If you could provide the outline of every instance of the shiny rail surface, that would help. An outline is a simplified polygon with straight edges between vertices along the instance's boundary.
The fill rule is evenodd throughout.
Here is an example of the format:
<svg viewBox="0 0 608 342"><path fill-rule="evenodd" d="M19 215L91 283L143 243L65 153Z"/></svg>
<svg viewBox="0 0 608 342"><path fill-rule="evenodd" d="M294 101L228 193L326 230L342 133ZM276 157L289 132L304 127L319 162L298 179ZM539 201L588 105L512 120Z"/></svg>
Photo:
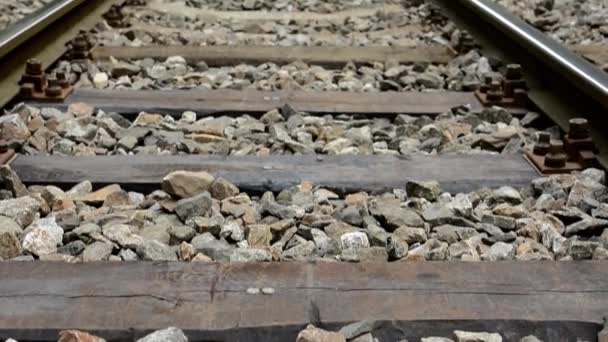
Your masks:
<svg viewBox="0 0 608 342"><path fill-rule="evenodd" d="M22 44L29 39L79 5L85 0L56 0L39 9L30 15L13 24L5 30L0 32L0 58L5 56L16 47Z"/></svg>
<svg viewBox="0 0 608 342"><path fill-rule="evenodd" d="M592 135L600 150L599 159L604 166L608 166L608 134L601 128L605 126L605 115L608 110L608 74L590 62L565 47L550 37L536 29L501 6L490 0L431 0L446 15L458 25L472 34L481 45L484 54L496 57L504 61L522 64L524 68L524 73L530 89L528 94L532 102L536 105L563 129L567 129L569 119L582 116L590 120L592 127Z"/></svg>

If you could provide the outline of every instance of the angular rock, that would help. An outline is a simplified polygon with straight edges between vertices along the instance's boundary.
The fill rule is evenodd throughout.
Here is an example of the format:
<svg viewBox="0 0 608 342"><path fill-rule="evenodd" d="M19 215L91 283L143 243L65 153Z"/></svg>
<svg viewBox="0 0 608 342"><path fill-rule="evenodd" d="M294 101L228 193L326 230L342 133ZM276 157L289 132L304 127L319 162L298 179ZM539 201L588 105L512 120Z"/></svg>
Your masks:
<svg viewBox="0 0 608 342"><path fill-rule="evenodd" d="M144 337L137 340L136 342L188 342L188 339L183 332L183 331L175 327L170 327L163 330L159 330L152 333Z"/></svg>
<svg viewBox="0 0 608 342"><path fill-rule="evenodd" d="M22 235L23 229L13 219L5 216L0 216L0 234L7 233L11 233L18 237Z"/></svg>
<svg viewBox="0 0 608 342"><path fill-rule="evenodd" d="M342 249L355 248L366 248L370 247L370 243L366 234L362 232L352 232L350 233L346 233L340 236L340 238Z"/></svg>
<svg viewBox="0 0 608 342"><path fill-rule="evenodd" d="M239 189L233 184L222 178L218 178L211 184L210 191L212 197L218 200L223 200L227 198L235 196L239 194Z"/></svg>
<svg viewBox="0 0 608 342"><path fill-rule="evenodd" d="M162 190L172 195L182 198L192 197L204 192L209 191L215 179L214 176L206 172L175 171L162 178Z"/></svg>
<svg viewBox="0 0 608 342"><path fill-rule="evenodd" d="M301 331L296 338L296 342L346 342L346 338L342 334L328 331L317 328L312 325L308 325L306 329Z"/></svg>
<svg viewBox="0 0 608 342"><path fill-rule="evenodd" d="M5 260L14 258L22 254L22 248L18 238L13 232L5 232L0 234L0 260Z"/></svg>
<svg viewBox="0 0 608 342"><path fill-rule="evenodd" d="M43 219L39 219L29 226L24 234L22 245L23 249L38 256L52 254L57 251L57 246L62 243L64 230L58 225L53 217Z"/></svg>
<svg viewBox="0 0 608 342"><path fill-rule="evenodd" d="M169 246L158 241L154 240L145 240L143 243L136 247L136 251L138 255L142 260L155 261L177 261L177 256L174 250Z"/></svg>
<svg viewBox="0 0 608 342"><path fill-rule="evenodd" d="M58 342L106 342L106 340L100 337L92 335L88 333L82 331L74 330L64 330L59 333L59 337Z"/></svg>
<svg viewBox="0 0 608 342"><path fill-rule="evenodd" d="M441 189L439 183L435 181L420 182L408 181L406 184L406 192L409 197L414 197L423 198L429 201L434 201L441 193Z"/></svg>
<svg viewBox="0 0 608 342"><path fill-rule="evenodd" d="M36 199L29 196L25 196L19 198L0 201L0 215L5 216L12 219L23 228L27 226L33 222L41 207L41 203Z"/></svg>
<svg viewBox="0 0 608 342"><path fill-rule="evenodd" d="M116 243L124 248L129 248L134 249L143 244L144 240L141 236L134 234L130 226L123 224L110 224L102 227L102 233L105 237L111 241Z"/></svg>
<svg viewBox="0 0 608 342"><path fill-rule="evenodd" d="M193 217L202 216L207 216L210 214L212 205L213 205L213 200L208 192L203 192L193 197L185 198L181 199L176 203L175 212L180 219L184 222Z"/></svg>
<svg viewBox="0 0 608 342"><path fill-rule="evenodd" d="M481 259L487 261L497 261L512 260L515 255L515 249L513 245L502 242L498 242L490 247L490 249L481 255Z"/></svg>
<svg viewBox="0 0 608 342"><path fill-rule="evenodd" d="M3 184L5 189L9 190L13 195L16 198L28 195L28 191L24 184L21 181L17 174L11 169L9 165L3 165L0 169L0 184Z"/></svg>
<svg viewBox="0 0 608 342"><path fill-rule="evenodd" d="M420 228L408 227L404 226L400 227L393 232L394 236L400 239L410 245L417 243L423 243L427 241L427 236L426 232L424 228Z"/></svg>
<svg viewBox="0 0 608 342"><path fill-rule="evenodd" d="M399 198L381 197L371 201L369 212L376 217L386 228L393 230L401 226L418 227L424 226L424 222L420 216L413 210L401 207Z"/></svg>
<svg viewBox="0 0 608 342"><path fill-rule="evenodd" d="M113 249L113 245L100 241L96 241L90 245L85 248L82 254L82 260L85 262L89 262L107 260L111 254Z"/></svg>
<svg viewBox="0 0 608 342"><path fill-rule="evenodd" d="M469 332L457 330L454 333L457 342L502 342L502 338L499 334L495 333L479 332Z"/></svg>

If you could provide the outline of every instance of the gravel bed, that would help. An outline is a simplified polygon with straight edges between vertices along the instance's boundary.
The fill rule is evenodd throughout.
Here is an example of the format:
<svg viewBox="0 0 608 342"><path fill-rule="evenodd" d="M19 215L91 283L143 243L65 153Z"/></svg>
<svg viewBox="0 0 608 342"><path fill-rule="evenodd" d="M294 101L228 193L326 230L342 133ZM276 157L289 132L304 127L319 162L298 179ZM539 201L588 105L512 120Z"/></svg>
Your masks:
<svg viewBox="0 0 608 342"><path fill-rule="evenodd" d="M9 166L0 167L0 180L4 187L0 192L0 260L52 260L73 262L137 260L262 262L302 260L318 260L352 262L385 261L461 260L466 261L608 259L608 190L604 171L589 169L577 174L537 178L521 190L506 186L496 189L482 189L469 193L451 194L443 192L437 181L409 182L402 188L383 194L354 193L343 196L306 182L275 194L268 192L259 197L240 192L234 184L205 172L175 171L165 176L157 191L147 194L124 191L117 183L94 191L90 182L84 181L66 192L54 186L24 186Z"/></svg>
<svg viewBox="0 0 608 342"><path fill-rule="evenodd" d="M71 105L66 112L51 108L35 108L20 104L10 113L0 118L0 134L12 147L24 154L76 155L177 154L251 155L331 154L396 155L459 153L500 153L507 154L520 153L534 143L537 129L527 126L539 115L532 113L520 120L498 107L471 112L465 108L458 108L435 117L399 115L392 119L386 118L362 119L346 115L311 116L304 113L293 113L286 119L288 109L273 110L259 117L244 115L237 117L205 117L197 120L194 112L184 112L180 118L142 112L132 122L115 113L106 113L81 103ZM557 139L560 130L549 128Z"/></svg>
<svg viewBox="0 0 608 342"><path fill-rule="evenodd" d="M423 44L448 45L453 40L457 41L458 35L452 23L427 4L401 3L389 3L382 2L383 6L368 7L368 13L359 13L353 16L344 14L342 18L319 17L315 20L264 20L252 21L223 18L198 18L196 12L168 13L145 7L126 7L123 11L130 28L122 29L113 29L104 24L98 25L95 37L100 44L114 46L139 46L145 44L186 45L221 45L244 44L297 46L322 45L338 46L345 45L365 46L370 45L384 45L413 46ZM322 5L331 9L328 13L335 14L343 9L344 5L324 3ZM357 6L349 9L365 11L366 7ZM264 2L268 4L281 5L276 2Z"/></svg>
<svg viewBox="0 0 608 342"><path fill-rule="evenodd" d="M270 11L304 11L324 13L330 13L349 9L374 6L376 5L399 4L406 3L409 1L393 0L296 0L282 0L274 1L254 0L236 1L214 0L186 0L185 3L188 7L221 10L226 11L249 11L253 10L257 11L261 10ZM184 0L165 0L161 3L165 3L169 6L174 3L184 3Z"/></svg>
<svg viewBox="0 0 608 342"><path fill-rule="evenodd" d="M0 0L0 31L4 30L13 24L32 13L38 9L42 7L52 0Z"/></svg>
<svg viewBox="0 0 608 342"><path fill-rule="evenodd" d="M497 0L497 2L506 7L542 31L561 42L574 45L581 44L599 43L604 44L608 43L608 3L604 0L587 0L583 1L575 0Z"/></svg>
<svg viewBox="0 0 608 342"><path fill-rule="evenodd" d="M314 327L312 324L308 326L297 335L296 342L376 342L380 341L374 337L375 321L364 321L351 324L343 327L337 332L329 331ZM426 337L421 339L420 342L502 342L503 338L500 333L490 332L476 332L459 330L455 330L450 338L446 337ZM146 336L136 340L136 342L188 342L188 338L181 329L174 327L170 327L166 329L156 331ZM103 338L82 331L72 330L59 332L59 338L58 342L79 341L98 342L106 342ZM534 335L529 335L519 340L519 342L543 342ZM404 338L394 342L408 342ZM10 339L5 342L18 342L17 340ZM273 295L269 293L266 295Z"/></svg>
<svg viewBox="0 0 608 342"><path fill-rule="evenodd" d="M470 91L479 88L486 75L498 80L503 77L494 71L488 59L480 55L474 50L466 54L455 58L448 63L439 65L426 63L402 64L390 62L359 66L349 63L339 70L298 62L285 65L266 63L259 65L243 64L221 67L210 67L203 61L193 64L188 62L181 56L170 57L163 61L158 61L150 58L128 61L122 60L100 61L94 64L90 62L61 62L55 70L66 73L77 87L105 89L192 89L196 88L211 89L249 89L266 90L297 89L313 91L340 91L363 92L394 91L435 91L439 90Z"/></svg>

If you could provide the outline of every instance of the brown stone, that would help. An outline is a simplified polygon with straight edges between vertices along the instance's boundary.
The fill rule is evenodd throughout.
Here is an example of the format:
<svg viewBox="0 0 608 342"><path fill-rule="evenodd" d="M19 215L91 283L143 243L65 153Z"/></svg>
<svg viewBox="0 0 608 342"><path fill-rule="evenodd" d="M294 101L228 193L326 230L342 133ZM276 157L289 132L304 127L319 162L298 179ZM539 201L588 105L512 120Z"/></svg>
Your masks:
<svg viewBox="0 0 608 342"><path fill-rule="evenodd" d="M225 138L216 135L201 133L195 133L190 136L191 139L199 143L214 143L221 142L225 140Z"/></svg>
<svg viewBox="0 0 608 342"><path fill-rule="evenodd" d="M296 342L346 342L345 337L341 334L334 332L327 331L317 328L312 325L308 325L306 329L300 332L297 337Z"/></svg>
<svg viewBox="0 0 608 342"><path fill-rule="evenodd" d="M223 178L218 178L211 184L210 191L212 197L216 199L221 200L238 195L240 191L235 185L228 181Z"/></svg>
<svg viewBox="0 0 608 342"><path fill-rule="evenodd" d="M8 190L11 191L14 197L20 197L25 196L29 193L27 189L18 176L8 165L5 165L0 168L0 182L4 183L4 187Z"/></svg>
<svg viewBox="0 0 608 342"><path fill-rule="evenodd" d="M22 254L22 249L19 240L13 232L6 232L0 235L0 260L4 260L13 258L18 256Z"/></svg>
<svg viewBox="0 0 608 342"><path fill-rule="evenodd" d="M130 197L129 196L127 192L123 190L119 190L111 193L105 198L103 206L107 207L122 206L131 205Z"/></svg>
<svg viewBox="0 0 608 342"><path fill-rule="evenodd" d="M159 124L162 120L162 116L158 114L151 114L143 112L138 115L138 116L133 123L133 125L138 126L154 126Z"/></svg>
<svg viewBox="0 0 608 342"><path fill-rule="evenodd" d="M82 117L89 116L93 115L95 109L94 107L89 105L89 104L78 102L80 103L74 103L69 105L68 109L68 113L72 114L76 117Z"/></svg>
<svg viewBox="0 0 608 342"><path fill-rule="evenodd" d="M215 179L214 176L206 172L175 171L165 176L162 181L162 190L172 195L182 198L188 198L209 190Z"/></svg>
<svg viewBox="0 0 608 342"><path fill-rule="evenodd" d="M98 205L103 204L108 196L115 192L122 191L120 185L116 184L112 184L96 191L74 198L75 201L78 201L93 205Z"/></svg>
<svg viewBox="0 0 608 342"><path fill-rule="evenodd" d="M346 196L345 200L345 204L348 205L362 205L366 204L369 197L368 193L362 192L358 192L360 193L351 194Z"/></svg>
<svg viewBox="0 0 608 342"><path fill-rule="evenodd" d="M64 330L59 333L59 338L58 342L105 342L105 339L81 331L75 330Z"/></svg>
<svg viewBox="0 0 608 342"><path fill-rule="evenodd" d="M256 153L257 156L261 157L265 157L270 155L271 150L265 147L261 147Z"/></svg>
<svg viewBox="0 0 608 342"><path fill-rule="evenodd" d="M193 259L196 255L197 254L196 250L193 245L189 243L184 241L179 245L178 250L178 255L180 259L181 260L185 261L189 261Z"/></svg>
<svg viewBox="0 0 608 342"><path fill-rule="evenodd" d="M273 236L271 231L270 226L261 224L257 225L249 225L249 231L247 239L250 247L255 248L266 248L270 246Z"/></svg>
<svg viewBox="0 0 608 342"><path fill-rule="evenodd" d="M52 208L52 211L60 211L62 210L75 208L76 206L73 200L69 198L63 198L55 201Z"/></svg>

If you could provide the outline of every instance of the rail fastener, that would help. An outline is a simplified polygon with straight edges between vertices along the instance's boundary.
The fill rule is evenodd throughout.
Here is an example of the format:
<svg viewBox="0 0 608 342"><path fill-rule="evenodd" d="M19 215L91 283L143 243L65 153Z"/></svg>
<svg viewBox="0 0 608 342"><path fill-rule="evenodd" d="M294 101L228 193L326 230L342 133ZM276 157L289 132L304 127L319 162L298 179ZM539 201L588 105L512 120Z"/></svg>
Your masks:
<svg viewBox="0 0 608 342"><path fill-rule="evenodd" d="M103 18L107 21L108 25L114 28L123 28L128 27L128 23L124 20L124 16L122 12L122 6L118 5L113 5L108 12L103 15Z"/></svg>
<svg viewBox="0 0 608 342"><path fill-rule="evenodd" d="M569 130L562 140L551 140L551 134L544 132L538 133L538 139L532 150L525 153L526 158L540 174L545 175L567 173L578 171L591 167L597 167L598 163L596 156L598 150L590 135L590 127L588 121L583 118L574 118L569 121Z"/></svg>
<svg viewBox="0 0 608 342"><path fill-rule="evenodd" d="M68 95L72 94L73 89L66 77L65 73L59 72L52 76L45 73L41 62L35 59L31 59L26 62L25 72L19 82L20 90L18 97L22 100L30 100L46 102L61 102L66 99Z"/></svg>
<svg viewBox="0 0 608 342"><path fill-rule="evenodd" d="M506 71L502 80L498 80L494 77L489 75L485 78L484 83L475 93L477 97L484 106L491 106L495 105L507 108L527 108L530 104L527 92L528 88L524 78L521 65L517 64L510 64L506 66Z"/></svg>
<svg viewBox="0 0 608 342"><path fill-rule="evenodd" d="M66 58L73 61L76 60L82 60L91 59L91 52L93 45L89 38L86 31L80 31L75 37L66 44L68 51L66 54Z"/></svg>

